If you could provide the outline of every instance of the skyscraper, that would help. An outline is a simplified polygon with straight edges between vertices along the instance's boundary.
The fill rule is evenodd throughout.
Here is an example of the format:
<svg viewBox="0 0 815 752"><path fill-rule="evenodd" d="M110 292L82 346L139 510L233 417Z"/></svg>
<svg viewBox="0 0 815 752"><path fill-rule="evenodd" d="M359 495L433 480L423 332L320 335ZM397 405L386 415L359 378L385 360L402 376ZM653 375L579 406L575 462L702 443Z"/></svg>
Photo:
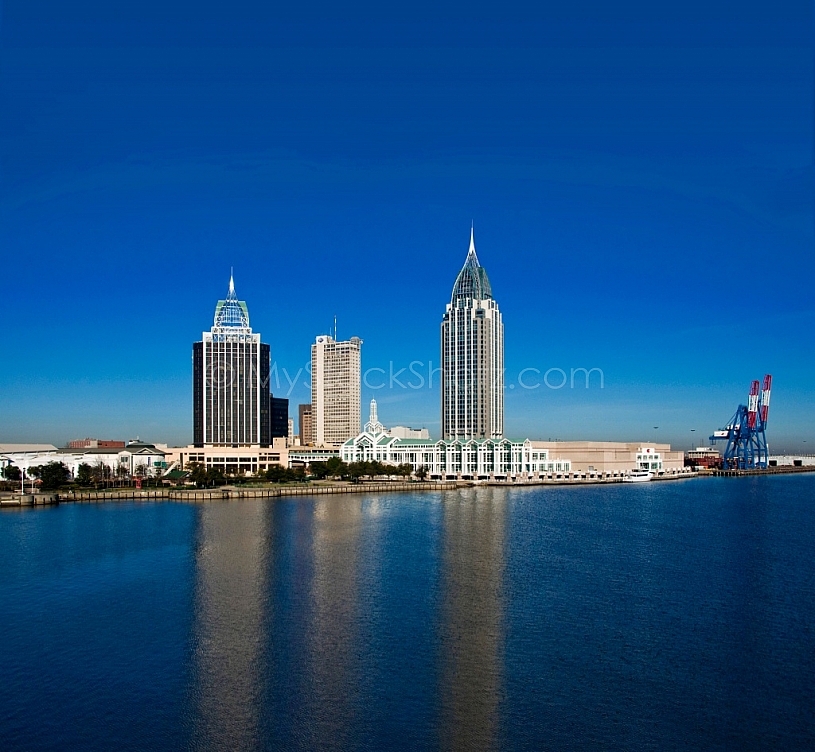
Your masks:
<svg viewBox="0 0 815 752"><path fill-rule="evenodd" d="M312 404L299 404L299 421L300 443L304 446L314 444L313 434L312 409Z"/></svg>
<svg viewBox="0 0 815 752"><path fill-rule="evenodd" d="M277 398L270 394L269 407L270 420L269 421L270 427L269 436L272 438L287 438L289 433L289 419L288 415L289 407L289 402L288 398Z"/></svg>
<svg viewBox="0 0 815 752"><path fill-rule="evenodd" d="M441 430L443 439L485 439L502 437L504 404L503 387L503 326L500 311L493 297L489 280L476 255L473 230L465 263L457 277L441 325L442 400L441 411Z"/></svg>
<svg viewBox="0 0 815 752"><path fill-rule="evenodd" d="M361 339L354 337L347 341L337 341L329 335L317 336L311 352L312 414L312 439L316 446L340 446L348 439L360 433L361 367Z"/></svg>
<svg viewBox="0 0 815 752"><path fill-rule="evenodd" d="M202 334L202 341L193 344L193 445L198 446L266 446L270 445L270 345L261 343L259 334L251 331L246 303L237 299L231 275L227 299L218 301L211 330Z"/></svg>

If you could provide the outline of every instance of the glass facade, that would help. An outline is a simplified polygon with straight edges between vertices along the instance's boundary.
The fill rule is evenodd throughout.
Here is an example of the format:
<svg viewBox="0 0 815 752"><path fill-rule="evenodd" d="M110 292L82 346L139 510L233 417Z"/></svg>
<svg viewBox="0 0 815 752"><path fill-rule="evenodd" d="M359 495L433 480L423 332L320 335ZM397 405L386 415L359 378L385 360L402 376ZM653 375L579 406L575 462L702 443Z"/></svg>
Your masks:
<svg viewBox="0 0 815 752"><path fill-rule="evenodd" d="M193 344L193 443L197 446L214 445L218 446L269 445L271 441L270 432L270 398L269 393L270 351L269 346L260 342L260 335L252 332L245 302L237 300L232 279L226 300L218 301L212 329L203 334L202 341Z"/></svg>
<svg viewBox="0 0 815 752"><path fill-rule="evenodd" d="M479 263L475 251L473 235L465 264L457 277L441 326L442 400L441 413L442 435L444 439L476 439L499 438L503 436L503 325L500 311L494 299L486 271Z"/></svg>

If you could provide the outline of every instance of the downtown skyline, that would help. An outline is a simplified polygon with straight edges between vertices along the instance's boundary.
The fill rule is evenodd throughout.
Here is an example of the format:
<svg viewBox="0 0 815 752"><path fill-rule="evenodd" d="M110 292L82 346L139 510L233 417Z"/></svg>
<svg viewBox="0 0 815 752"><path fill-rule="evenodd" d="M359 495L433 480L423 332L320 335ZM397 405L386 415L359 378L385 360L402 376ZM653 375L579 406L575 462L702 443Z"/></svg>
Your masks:
<svg viewBox="0 0 815 752"><path fill-rule="evenodd" d="M695 5L681 12L626 5L611 19L598 6L586 24L568 16L438 19L430 26L384 17L344 24L241 14L224 19L206 9L172 34L98 12L89 4L70 9L48 6L54 25L39 21L33 5L4 8L2 87L9 110L0 127L4 160L0 228L7 306L24 314L25 325L6 329L0 380L0 422L4 440L63 442L81 436L190 442L190 349L234 265L235 280L281 376L280 397L289 391L281 369L293 375L308 362L310 343L338 322L338 336L365 339L362 370L438 363L439 313L466 250L466 234L474 220L481 259L500 298L506 336L505 435L541 438L669 441L680 449L707 437L746 399L750 381L771 372L776 382L768 434L772 451L815 446L807 418L815 409L815 356L802 344L815 321L808 281L813 277L811 57L801 14L767 16L757 5L740 9L739 18ZM365 389L363 406L374 396L390 422L439 430L439 389ZM602 369L604 389L508 389L523 369ZM311 399L302 378L288 396L292 406ZM145 20L161 12L148 4Z"/></svg>

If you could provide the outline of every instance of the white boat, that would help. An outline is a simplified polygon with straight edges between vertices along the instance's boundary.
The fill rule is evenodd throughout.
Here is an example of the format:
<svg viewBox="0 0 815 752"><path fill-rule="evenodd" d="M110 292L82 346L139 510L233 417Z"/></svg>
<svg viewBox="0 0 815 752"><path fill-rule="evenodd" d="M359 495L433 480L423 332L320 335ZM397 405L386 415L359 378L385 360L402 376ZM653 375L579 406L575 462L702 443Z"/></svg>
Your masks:
<svg viewBox="0 0 815 752"><path fill-rule="evenodd" d="M641 482L650 481L653 477L653 472L643 469L631 470L624 478L624 481L629 482Z"/></svg>

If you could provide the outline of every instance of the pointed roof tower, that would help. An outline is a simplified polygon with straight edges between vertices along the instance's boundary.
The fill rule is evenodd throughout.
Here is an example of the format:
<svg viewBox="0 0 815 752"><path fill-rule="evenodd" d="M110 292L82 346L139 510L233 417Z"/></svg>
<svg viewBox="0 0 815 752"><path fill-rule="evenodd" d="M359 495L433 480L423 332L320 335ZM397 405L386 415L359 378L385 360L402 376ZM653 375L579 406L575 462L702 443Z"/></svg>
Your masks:
<svg viewBox="0 0 815 752"><path fill-rule="evenodd" d="M228 292L226 299L218 301L215 312L214 321L214 327L219 327L242 328L249 329L249 321L248 310L245 301L238 300L235 290L233 274L231 270Z"/></svg>
<svg viewBox="0 0 815 752"><path fill-rule="evenodd" d="M370 405L370 414L369 421L365 424L364 431L373 435L378 435L384 433L385 431L383 424L378 421L377 408L377 404L375 398L372 398Z"/></svg>
<svg viewBox="0 0 815 752"><path fill-rule="evenodd" d="M455 281L451 300L452 304L461 299L475 299L479 300L492 299L491 286L486 271L479 263L474 244L474 227L471 226L471 235L469 248L465 262Z"/></svg>

